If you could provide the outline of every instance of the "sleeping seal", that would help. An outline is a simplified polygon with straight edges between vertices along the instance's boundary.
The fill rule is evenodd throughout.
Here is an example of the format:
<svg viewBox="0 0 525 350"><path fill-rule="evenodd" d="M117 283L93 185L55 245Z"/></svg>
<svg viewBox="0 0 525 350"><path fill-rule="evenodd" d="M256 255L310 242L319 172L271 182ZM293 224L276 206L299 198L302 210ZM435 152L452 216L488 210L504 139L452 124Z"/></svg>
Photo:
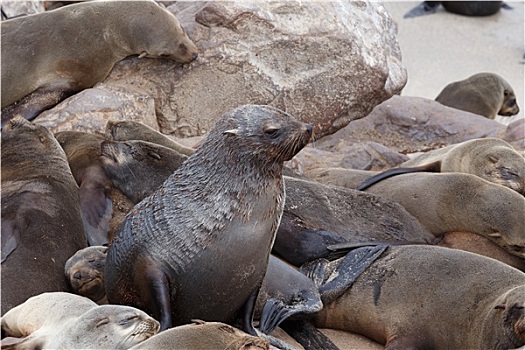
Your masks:
<svg viewBox="0 0 525 350"><path fill-rule="evenodd" d="M187 36L174 15L153 1L87 1L50 11L7 20L1 22L1 87L2 126L15 115L19 114L30 120L73 94L103 81L110 72L115 63L131 55L140 55L140 57L163 58L186 64L197 58L198 51L194 44Z"/></svg>

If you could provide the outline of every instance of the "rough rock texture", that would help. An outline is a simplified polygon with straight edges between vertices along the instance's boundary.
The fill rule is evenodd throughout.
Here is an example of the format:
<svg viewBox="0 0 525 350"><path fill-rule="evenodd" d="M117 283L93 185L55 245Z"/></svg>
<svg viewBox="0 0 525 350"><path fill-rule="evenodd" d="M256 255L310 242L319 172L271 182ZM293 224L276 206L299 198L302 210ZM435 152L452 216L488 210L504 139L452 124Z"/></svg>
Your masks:
<svg viewBox="0 0 525 350"><path fill-rule="evenodd" d="M2 0L1 4L2 14L2 20L6 19L3 15L7 16L7 19L18 16L23 15L38 13L44 11L44 1L34 1L6 0Z"/></svg>
<svg viewBox="0 0 525 350"><path fill-rule="evenodd" d="M317 137L334 132L352 120L364 117L378 104L400 91L406 83L406 72L401 62L401 55L396 38L397 27L382 4L374 2L324 1L305 2L294 1L280 2L178 2L169 8L175 13L190 37L201 51L198 59L187 66L182 67L163 60L130 58L116 65L109 77L96 87L110 91L116 85L123 89L139 90L155 99L155 110L161 132L180 137L202 135L209 130L217 118L225 112L245 103L273 105L290 113L299 119L314 124ZM68 101L57 106L46 117L60 116ZM83 114L76 113L77 123L83 123ZM143 110L129 113L143 115ZM96 131L94 123L88 127ZM81 98L74 103L83 104Z"/></svg>
<svg viewBox="0 0 525 350"><path fill-rule="evenodd" d="M146 94L117 86L108 87L108 85L100 84L98 86L88 89L82 91L65 100L54 108L40 114L35 120L35 122L45 126L54 133L61 131L71 130L104 134L106 126L108 120L118 121L123 120L134 120L139 121L153 128L158 129L155 113L155 106L154 99L150 96Z"/></svg>
<svg viewBox="0 0 525 350"><path fill-rule="evenodd" d="M333 151L340 150L349 145L365 141L372 141L376 142L405 154L434 149L475 138L494 136L495 137L506 129L506 126L492 120L470 113L444 106L432 100L416 97L393 96L392 98L379 105L365 118L353 122L335 134L328 136L317 142L317 148Z"/></svg>

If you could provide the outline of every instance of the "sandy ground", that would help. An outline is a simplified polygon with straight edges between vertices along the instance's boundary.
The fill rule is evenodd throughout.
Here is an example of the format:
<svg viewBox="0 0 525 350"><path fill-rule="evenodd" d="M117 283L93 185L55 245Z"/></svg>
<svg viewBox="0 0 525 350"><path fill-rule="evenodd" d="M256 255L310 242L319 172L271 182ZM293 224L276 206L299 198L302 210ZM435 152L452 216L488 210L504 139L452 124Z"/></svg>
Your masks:
<svg viewBox="0 0 525 350"><path fill-rule="evenodd" d="M408 72L408 82L401 94L407 96L416 96L434 99L448 83L464 79L479 72L492 72L498 74L510 83L515 92L520 110L519 114L511 118L498 116L496 120L505 124L518 118L524 118L525 102L524 84L525 78L524 64L525 44L524 24L525 26L524 1L507 1L513 10L501 9L497 14L486 17L469 17L448 13L441 5L436 13L413 18L402 18L405 14L420 3L419 1L408 1L404 2L387 0L383 3L398 24L398 38L402 54L402 60Z"/></svg>

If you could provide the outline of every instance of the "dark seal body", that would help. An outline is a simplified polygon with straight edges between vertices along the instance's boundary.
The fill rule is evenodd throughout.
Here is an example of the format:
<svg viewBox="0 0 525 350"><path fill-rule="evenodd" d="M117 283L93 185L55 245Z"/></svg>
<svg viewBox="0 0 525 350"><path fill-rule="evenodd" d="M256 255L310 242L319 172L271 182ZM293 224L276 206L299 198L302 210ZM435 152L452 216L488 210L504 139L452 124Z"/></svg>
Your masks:
<svg viewBox="0 0 525 350"><path fill-rule="evenodd" d="M174 15L153 1L89 1L46 12L2 21L1 26L1 74L2 89L1 93L2 125L14 115L20 114L31 120L44 110L50 108L74 93L93 86L106 78L115 63L130 55L140 55L145 57L170 59L180 63L188 63L196 58L198 50L187 36Z"/></svg>
<svg viewBox="0 0 525 350"><path fill-rule="evenodd" d="M292 158L310 140L312 128L277 109L266 106L245 105L223 115L199 148L158 190L135 206L116 235L109 250L106 265L106 289L109 303L127 304L144 309L161 322L161 329L189 322L193 319L227 322L235 321L242 307L261 285L284 206L284 183L282 177L283 162Z"/></svg>
<svg viewBox="0 0 525 350"><path fill-rule="evenodd" d="M87 240L81 219L78 198L78 188L72 175L64 152L50 131L44 127L33 124L18 116L9 122L3 130L1 135L2 189L1 232L2 239L1 290L1 305L3 313L20 304L30 297L48 291L68 291L68 285L64 275L64 265L70 256L87 245Z"/></svg>

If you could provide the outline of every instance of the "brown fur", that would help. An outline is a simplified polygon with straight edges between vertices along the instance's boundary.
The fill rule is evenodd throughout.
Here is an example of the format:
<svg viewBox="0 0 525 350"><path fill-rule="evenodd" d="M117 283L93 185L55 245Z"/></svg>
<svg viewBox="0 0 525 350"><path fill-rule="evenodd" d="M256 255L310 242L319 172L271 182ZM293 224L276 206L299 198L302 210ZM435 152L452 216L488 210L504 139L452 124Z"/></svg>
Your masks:
<svg viewBox="0 0 525 350"><path fill-rule="evenodd" d="M15 115L20 114L29 119L36 117L41 111L49 108L68 96L81 90L92 87L96 83L104 80L111 70L114 64L127 56L141 54L146 57L157 58L161 57L181 63L189 63L197 57L197 48L187 36L174 15L153 1L88 1L46 12L7 20L1 22L2 42L2 89L1 93L2 125Z"/></svg>
<svg viewBox="0 0 525 350"><path fill-rule="evenodd" d="M400 165L402 167L411 167L418 166L437 161L441 163L441 172L459 172L473 174L491 182L505 186L518 192L525 195L525 159L508 143L498 138L481 138L466 141L458 144L454 144L440 149L430 151L420 155L416 156Z"/></svg>
<svg viewBox="0 0 525 350"><path fill-rule="evenodd" d="M160 333L141 343L130 348L130 350L147 349L169 349L175 346L177 350L212 349L237 350L267 350L269 346L268 342L263 339L249 335L238 329L223 323L215 322L207 322L197 321L197 323L175 327Z"/></svg>
<svg viewBox="0 0 525 350"><path fill-rule="evenodd" d="M503 350L512 349L525 344L525 316L523 307L525 303L525 274L496 260L458 250L432 246L393 246L370 266L341 297L324 307L314 319L317 327L338 329L363 335L385 346L385 350L402 349L446 350L453 349L482 349Z"/></svg>
<svg viewBox="0 0 525 350"><path fill-rule="evenodd" d="M451 83L442 90L435 100L444 105L494 119L496 115L511 116L519 113L519 109L513 89L502 77L492 73L478 73L464 80Z"/></svg>

